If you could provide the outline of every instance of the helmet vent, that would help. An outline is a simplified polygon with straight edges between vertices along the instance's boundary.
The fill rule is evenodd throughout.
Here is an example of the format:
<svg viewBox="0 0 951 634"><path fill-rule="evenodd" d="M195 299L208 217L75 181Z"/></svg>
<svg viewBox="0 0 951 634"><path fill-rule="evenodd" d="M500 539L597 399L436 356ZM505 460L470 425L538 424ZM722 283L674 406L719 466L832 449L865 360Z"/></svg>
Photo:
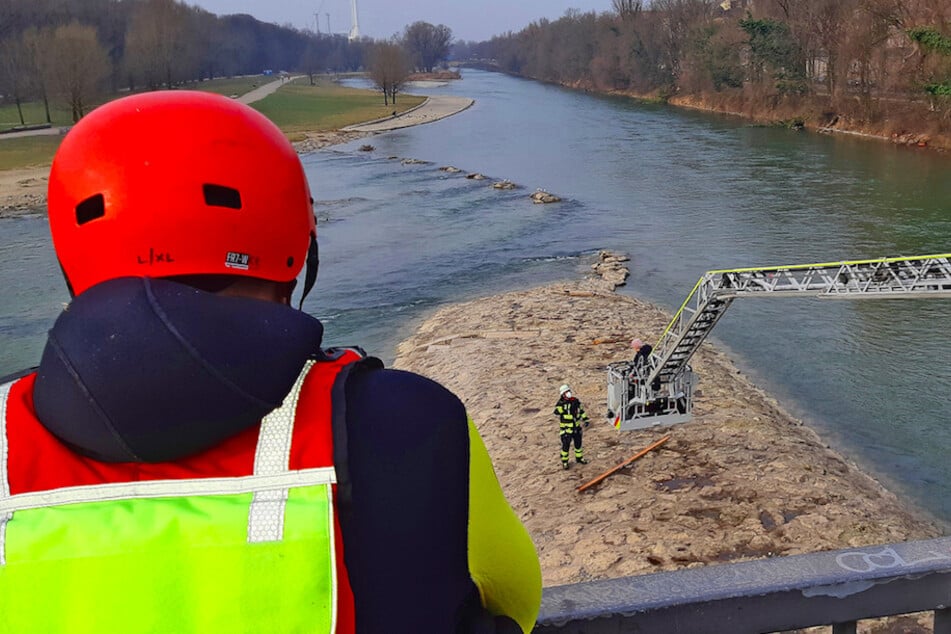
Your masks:
<svg viewBox="0 0 951 634"><path fill-rule="evenodd" d="M77 224L82 225L105 215L104 196L100 193L92 196L79 203L75 208Z"/></svg>
<svg viewBox="0 0 951 634"><path fill-rule="evenodd" d="M242 206L241 201L240 192L236 189L224 186L211 184L203 184L203 192L206 204L210 206L224 207L235 209L241 209Z"/></svg>

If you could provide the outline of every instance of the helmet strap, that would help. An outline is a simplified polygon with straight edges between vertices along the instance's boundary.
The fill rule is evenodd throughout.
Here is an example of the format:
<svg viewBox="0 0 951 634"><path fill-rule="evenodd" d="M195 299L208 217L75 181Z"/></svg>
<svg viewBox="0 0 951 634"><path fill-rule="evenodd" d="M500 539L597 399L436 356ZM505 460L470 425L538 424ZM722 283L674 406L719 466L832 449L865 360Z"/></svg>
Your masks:
<svg viewBox="0 0 951 634"><path fill-rule="evenodd" d="M66 285L69 294L71 298L75 297L75 293L61 261L57 257L57 264L58 264Z"/></svg>
<svg viewBox="0 0 951 634"><path fill-rule="evenodd" d="M310 243L307 256L304 284L299 302L299 309L302 310L302 306L305 298L313 287L316 281L319 265L319 252L316 237L313 233L310 236Z"/></svg>

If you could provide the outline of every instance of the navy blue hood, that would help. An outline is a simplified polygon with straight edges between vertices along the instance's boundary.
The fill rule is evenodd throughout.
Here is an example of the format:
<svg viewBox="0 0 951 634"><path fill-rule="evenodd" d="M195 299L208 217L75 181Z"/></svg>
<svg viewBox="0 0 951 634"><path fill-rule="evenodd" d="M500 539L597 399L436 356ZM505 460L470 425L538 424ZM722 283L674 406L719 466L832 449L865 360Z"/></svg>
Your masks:
<svg viewBox="0 0 951 634"><path fill-rule="evenodd" d="M159 462L179 459L211 447L253 425L282 402L308 358L319 353L323 330L319 320L285 305L254 299L219 296L168 280L130 277L104 282L81 293L58 318L48 336L34 388L34 408L43 426L78 453L109 462Z"/></svg>

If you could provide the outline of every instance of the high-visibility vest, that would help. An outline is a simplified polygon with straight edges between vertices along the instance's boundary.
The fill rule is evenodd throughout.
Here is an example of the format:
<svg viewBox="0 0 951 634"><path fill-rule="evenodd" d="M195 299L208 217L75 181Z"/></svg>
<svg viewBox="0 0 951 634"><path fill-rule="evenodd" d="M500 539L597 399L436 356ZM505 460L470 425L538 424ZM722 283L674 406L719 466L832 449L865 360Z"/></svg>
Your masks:
<svg viewBox="0 0 951 634"><path fill-rule="evenodd" d="M0 632L335 632L339 541L334 514L335 470L331 460L292 469L291 448L293 444L332 446L330 395L336 374L355 354L332 362L308 362L282 406L262 420L253 457L253 472L244 476L117 480L109 469L136 469L132 464L111 465L76 456L82 467L102 468L101 482L11 494L8 467L13 460L7 440L13 416L28 416L18 404L7 407L11 384L0 386ZM310 373L306 399L317 399L326 416L316 424L294 425L301 389Z"/></svg>

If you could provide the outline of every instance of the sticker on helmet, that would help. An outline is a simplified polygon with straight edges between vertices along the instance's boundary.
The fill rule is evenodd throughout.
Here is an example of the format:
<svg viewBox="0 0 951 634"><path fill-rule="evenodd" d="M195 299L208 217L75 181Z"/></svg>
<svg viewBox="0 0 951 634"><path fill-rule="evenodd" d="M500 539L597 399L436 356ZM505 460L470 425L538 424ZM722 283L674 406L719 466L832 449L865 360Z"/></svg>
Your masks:
<svg viewBox="0 0 951 634"><path fill-rule="evenodd" d="M151 265L157 263L171 263L175 261L169 252L156 251L154 248L150 247L148 256L138 255L136 257L137 264L146 264Z"/></svg>
<svg viewBox="0 0 951 634"><path fill-rule="evenodd" d="M248 270L251 259L251 255L234 252L228 252L226 256L225 265L228 268L232 268L244 270Z"/></svg>

